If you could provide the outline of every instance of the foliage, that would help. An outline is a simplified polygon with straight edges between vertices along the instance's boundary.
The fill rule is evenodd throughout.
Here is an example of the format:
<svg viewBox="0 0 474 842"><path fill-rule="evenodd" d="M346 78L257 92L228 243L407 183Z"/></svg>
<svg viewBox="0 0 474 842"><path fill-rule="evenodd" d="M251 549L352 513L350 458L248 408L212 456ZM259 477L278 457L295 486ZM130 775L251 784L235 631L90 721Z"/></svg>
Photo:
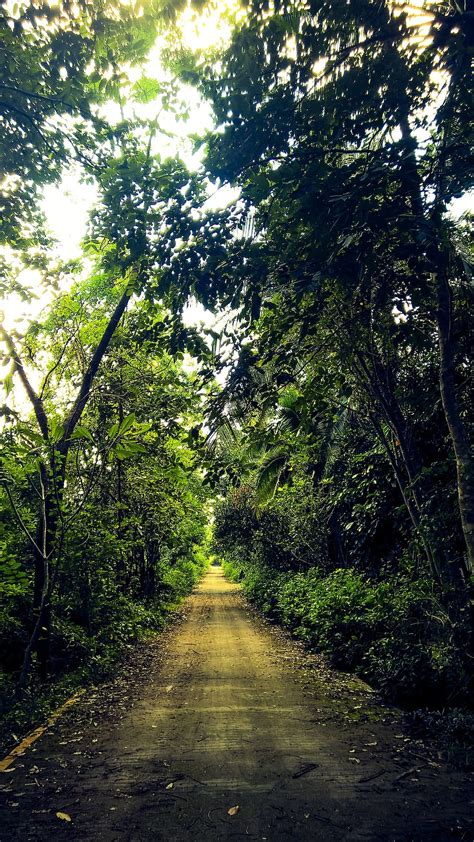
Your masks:
<svg viewBox="0 0 474 842"><path fill-rule="evenodd" d="M315 650L324 654L335 667L355 672L381 691L384 698L408 707L441 707L448 703L466 703L469 699L468 677L449 620L429 582L425 579L414 580L406 575L392 576L379 583L349 569L338 569L324 577L315 569L304 573L276 573L274 569L250 563L224 565L227 576L243 582L245 594L265 616L288 627L293 634Z"/></svg>
<svg viewBox="0 0 474 842"><path fill-rule="evenodd" d="M11 659L3 659L0 677L0 744L6 747L19 735L44 722L50 712L59 706L72 693L86 683L99 681L114 673L118 661L128 653L136 642L162 629L183 597L188 594L205 569L207 561L197 549L193 558L178 561L176 565L166 571L167 589L165 601L158 597L146 603L123 594L110 580L107 584L102 576L102 587L95 591L90 601L93 619L88 629L71 619L70 602L73 594L58 603L54 632L55 672L48 683L41 683L35 673L20 699L15 695L15 674L11 669L26 643L23 627L13 606L12 613L5 613L2 606L2 625L0 635L2 650L11 654Z"/></svg>
<svg viewBox="0 0 474 842"><path fill-rule="evenodd" d="M81 409L80 420L67 434L68 408L87 369L88 350L106 330L117 295L105 273L57 298L43 321L32 325L26 339L31 365L44 365L44 348L48 348L50 359L39 394L48 434L37 430L30 417L8 412L2 432L2 534L5 550L2 562L5 575L0 596L2 619L1 636L6 692L2 705L13 708L6 721L20 721L25 714L12 691L12 681L25 674L25 652L29 653L27 678L35 688L46 664L48 675L61 684L66 673L97 675L117 658L130 643L144 633L161 628L167 613L190 591L204 570L208 493L203 488L189 434L203 412L197 374L186 372L181 361L170 352L175 338L166 311L155 309L155 331L148 335L149 307L142 303L132 307L104 351L108 363L94 372L94 387ZM56 520L45 523L45 489L49 481ZM48 658L43 661L42 638L33 638L39 615L44 619ZM37 584L47 564L48 587L39 603ZM47 555L38 556L38 534L53 542ZM48 523L54 523L57 532L47 533ZM60 451L61 442L67 442L67 450ZM43 611L46 592L48 613ZM44 418L36 411L35 422Z"/></svg>
<svg viewBox="0 0 474 842"><path fill-rule="evenodd" d="M469 382L466 303L472 296L470 259L460 245L459 227L448 212L451 200L470 188L467 105L472 86L468 57L473 35L465 13L449 5L424 7L420 21L409 10L387 3L333 3L301 9L290 0L271 9L255 0L217 63L208 62L201 71L201 84L213 103L219 128L209 137L207 165L213 174L240 187L242 214L253 215L253 235L241 238L243 257L230 254L222 272L223 298L240 313L240 354L215 413L215 426L239 414L256 427L255 411L277 406L280 391L290 384L300 390L304 431L317 438L319 421L329 430L352 411L365 420L385 454L434 579L457 579L460 592L465 588L466 572L474 562L471 524L474 517L471 393ZM450 537L436 520L445 486L457 496L457 511L448 508L447 521L459 518L460 536ZM427 442L424 427L437 426L439 460ZM280 452L266 467L282 472L283 456ZM257 480L264 491L269 479L268 470Z"/></svg>
<svg viewBox="0 0 474 842"><path fill-rule="evenodd" d="M469 219L455 219L452 202L471 188L468 103L473 91L468 59L473 33L464 8L429 3L417 17L410 8L381 2L314 4L302 7L290 1L271 6L254 0L218 59L200 63L201 86L213 103L218 128L208 137L206 164L213 176L240 188L241 254L230 251L221 272L221 300L234 310L234 353L225 386L210 405L210 450L220 465L215 477L222 497L215 514L215 549L241 572L248 594L266 614L284 623L342 667L357 669L391 696L410 704L470 698L472 678L472 593L474 498L472 359L472 249L464 236Z"/></svg>
<svg viewBox="0 0 474 842"><path fill-rule="evenodd" d="M2 173L0 243L16 248L31 245L36 239L35 227L41 221L38 211L39 187L59 179L65 162L80 161L92 174L101 161L100 145L107 142L106 124L99 117L98 105L106 99L116 98L126 78L123 67L125 63L137 63L152 43L157 24L153 18L151 4L141 4L141 17L123 4L111 0L100 4L86 2L73 9L67 1L56 4L23 2L2 5L0 28L2 46L0 100L0 169Z"/></svg>

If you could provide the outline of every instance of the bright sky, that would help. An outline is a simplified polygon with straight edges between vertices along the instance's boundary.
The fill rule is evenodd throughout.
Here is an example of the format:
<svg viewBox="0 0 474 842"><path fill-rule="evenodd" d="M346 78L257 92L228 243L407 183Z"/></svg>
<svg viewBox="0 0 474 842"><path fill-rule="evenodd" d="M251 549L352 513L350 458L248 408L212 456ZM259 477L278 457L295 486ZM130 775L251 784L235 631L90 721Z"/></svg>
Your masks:
<svg viewBox="0 0 474 842"><path fill-rule="evenodd" d="M52 231L60 243L60 252L63 257L70 257L72 252L79 253L79 245L86 228L88 214L98 194L93 186L81 184L79 180L79 170L75 169L65 177L61 185L46 187L44 207ZM199 166L202 155L192 153L191 135L202 134L213 127L213 121L210 106L202 99L194 88L182 85L182 99L189 107L189 119L185 122L176 120L171 112L160 115L160 125L168 135L158 133L154 143L154 150L164 158L179 153L188 167L193 169ZM180 20L183 46L203 50L223 44L231 37L231 27L223 20L221 12L227 9L237 8L235 3L225 2L198 15L189 9L182 14ZM126 102L121 108L118 103L111 102L102 107L101 112L110 124L118 123L124 118L137 117L144 120L151 120L157 115L157 100L145 104ZM165 75L160 58L162 49L167 46L165 39L159 37L144 66L129 69L128 75L132 83L137 81L143 76L159 80Z"/></svg>

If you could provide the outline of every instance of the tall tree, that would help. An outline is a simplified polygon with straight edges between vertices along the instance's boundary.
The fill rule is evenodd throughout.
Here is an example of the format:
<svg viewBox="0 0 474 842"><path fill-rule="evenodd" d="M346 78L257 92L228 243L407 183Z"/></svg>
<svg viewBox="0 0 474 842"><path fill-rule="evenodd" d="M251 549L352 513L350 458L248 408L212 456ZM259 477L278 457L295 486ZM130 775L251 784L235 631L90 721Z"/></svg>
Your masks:
<svg viewBox="0 0 474 842"><path fill-rule="evenodd" d="M186 243L208 225L205 214L194 220L191 214L182 211L185 190L192 199L196 187L200 196L199 180L193 179L180 161L160 161L151 155L150 148L143 152L133 143L129 152L110 162L102 178L103 200L96 213L96 235L103 238L89 243L88 253L95 256L94 272L86 288L86 298L81 302L80 288L65 296L60 297L54 306L50 330L54 332L61 328L62 345L55 344L55 355L50 368L44 373L41 387L36 389L28 372L25 357L35 345L40 367L42 362L38 341L39 328L35 323L18 342L2 325L1 334L13 372L21 382L31 405L41 443L38 456L38 488L40 499L37 528L33 535L23 526L35 550L35 623L24 665L24 677L27 675L31 652L39 639L43 670L47 670L49 643L49 607L53 582L52 569L64 539L63 496L68 463L74 438L82 435L80 424L102 362L108 352L115 333L133 296L146 295L150 302L156 301L166 294L166 270L172 265L174 245L182 238ZM67 362L70 352L77 352L77 331L85 331L86 339L82 350L83 364L76 377L76 382L69 381L69 401L64 407L55 398L59 375L67 374ZM11 504L16 507L7 479L5 485ZM150 311L150 322L162 320ZM186 292L181 297L181 305L186 301ZM87 288L92 298L87 302ZM194 203L189 200L189 211Z"/></svg>
<svg viewBox="0 0 474 842"><path fill-rule="evenodd" d="M209 138L208 166L215 175L240 185L246 207L257 206L257 237L249 246L244 268L228 268L228 301L236 299L236 286L241 278L241 302L252 320L277 306L277 317L260 320L273 353L287 333L286 351L300 354L302 338L309 354L323 353L327 339L365 391L397 443L392 461L415 523L423 537L435 575L462 580L465 566L456 553L442 551L443 537L436 523L433 493L403 400L402 359L423 337L427 348L438 349L439 389L457 471L458 502L468 567L473 565L473 467L467 410L465 346L460 338L461 315L470 269L456 247L456 229L449 216L450 201L471 187L468 107L471 91L469 60L473 34L469 9L438 3L419 12L373 2L335 3L281 4L269 13L265 3L252 3L216 73L211 62L204 72L204 87L213 102L221 130ZM321 319L334 336L321 337Z"/></svg>

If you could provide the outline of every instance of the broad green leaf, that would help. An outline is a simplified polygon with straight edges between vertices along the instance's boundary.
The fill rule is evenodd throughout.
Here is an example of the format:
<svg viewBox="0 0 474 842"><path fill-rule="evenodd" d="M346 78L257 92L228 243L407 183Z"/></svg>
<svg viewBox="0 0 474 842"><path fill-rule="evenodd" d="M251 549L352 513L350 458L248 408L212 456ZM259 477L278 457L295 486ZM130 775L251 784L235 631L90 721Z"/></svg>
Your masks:
<svg viewBox="0 0 474 842"><path fill-rule="evenodd" d="M77 439L87 439L92 442L94 441L92 434L89 429L81 425L77 425L70 438L74 440Z"/></svg>

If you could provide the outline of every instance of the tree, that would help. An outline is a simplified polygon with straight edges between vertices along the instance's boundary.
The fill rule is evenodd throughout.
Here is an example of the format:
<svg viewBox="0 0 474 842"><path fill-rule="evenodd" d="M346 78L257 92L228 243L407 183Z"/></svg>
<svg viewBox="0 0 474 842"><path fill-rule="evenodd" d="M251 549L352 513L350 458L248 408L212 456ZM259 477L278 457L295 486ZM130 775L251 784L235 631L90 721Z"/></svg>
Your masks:
<svg viewBox="0 0 474 842"><path fill-rule="evenodd" d="M384 443L413 522L423 540L434 575L458 581L462 591L466 567L454 548L447 547L436 521L437 499L406 403L403 382L407 356L421 344L425 355L436 351L434 325L438 336L439 390L456 466L458 503L468 567L473 562L472 523L472 456L466 419L467 398L465 371L468 363L458 329L470 271L467 259L456 249L456 228L447 211L452 198L470 188L467 108L470 90L468 55L473 41L470 14L466 9L433 6L418 19L408 10L368 2L364 4L311 4L303 10L291 3L280 5L270 15L264 4L253 3L216 72L210 62L204 71L203 87L212 99L221 130L209 138L208 167L214 175L240 184L245 207L257 207L257 236L247 246L243 269L230 261L222 276L229 300L236 300L236 284L247 319L255 321L267 361L271 353L288 370L316 356L336 352L339 366L348 372L346 388L363 388L380 441Z"/></svg>
<svg viewBox="0 0 474 842"><path fill-rule="evenodd" d="M152 160L149 147L145 154L137 150L110 162L103 179L104 201L97 213L96 230L104 236L103 242L89 243L89 254L95 254L95 270L89 282L90 301L81 300L80 288L59 299L53 309L48 328L54 332L60 329L64 340L56 348L52 366L46 371L40 391L35 389L26 369L24 355L32 338L38 350L39 327L33 324L18 348L14 338L2 326L2 335L13 370L20 380L32 407L40 440L38 463L38 491L40 499L38 522L34 536L22 525L35 550L35 624L24 664L23 681L27 677L31 652L39 638L43 672L47 671L49 642L49 603L54 580L51 571L64 540L63 496L69 457L75 437L84 435L80 423L101 364L108 351L114 335L133 295L146 293L152 301L160 295L161 266L170 262L174 245L180 235L189 238L186 215L182 213L183 189L189 187L190 177L181 162L164 162L163 166ZM79 371L74 395L62 411L53 397L67 368L69 354L77 351L77 334L85 331L85 345L81 351L83 363ZM13 508L15 503L7 480L5 487ZM199 230L200 223L189 221L194 230ZM128 432L119 424L117 435Z"/></svg>
<svg viewBox="0 0 474 842"><path fill-rule="evenodd" d="M38 205L42 186L60 179L65 166L77 161L89 176L97 174L107 154L109 142L113 135L101 115L99 106L105 101L119 98L121 89L128 82L124 67L140 63L152 45L163 19L152 3L138 3L133 7L110 0L100 4L85 1L75 8L68 1L57 4L26 2L22 1L13 6L4 4L0 13L0 32L2 43L0 98L0 168L2 172L0 244L16 248L27 248L41 240L42 220Z"/></svg>
<svg viewBox="0 0 474 842"><path fill-rule="evenodd" d="M191 293L193 267L199 265L203 243L211 243L218 223L226 215L196 210L208 196L203 177L190 175L180 160L163 160L155 151L161 111L178 109L176 83L143 78L132 85L122 66L139 63L155 40L157 27L174 16L180 5L134 4L133 8L112 2L104 5L83 4L78 13L66 3L57 8L18 6L1 20L6 32L7 59L0 131L4 133L4 162L7 173L21 162L18 178L7 177L8 212L4 217L3 242L16 249L23 265L35 261L46 282L72 283L69 275L88 271L89 280L56 299L46 323L33 323L24 335L16 335L2 326L1 336L11 368L6 380L7 392L14 376L20 380L29 399L37 429L23 428L17 433L31 459L29 469L39 474L31 486L38 499L36 529L22 519L9 474L3 476L5 490L18 522L33 547L35 557L34 626L25 657L20 684L26 682L32 650L37 647L44 675L48 667L50 599L60 555L67 537L65 491L72 452L88 434L82 422L102 364L132 298L143 297L147 302L147 326L139 328L144 335L154 333L161 318L154 305L167 297L176 311L168 317L173 353L189 346L200 352L204 346L192 331L185 331L178 315ZM101 197L93 217L93 232L80 265L53 269L44 236L30 237L29 226L39 223L36 201L44 184L59 179L63 165L76 158L86 175L95 177ZM101 118L97 105L112 98L121 103L125 89L135 101L146 103L158 98L159 116L149 121L124 121L112 130ZM136 426L123 417L113 435L119 458L140 447L131 435ZM42 354L40 338L52 352L49 362ZM13 287L22 291L13 269L9 267ZM80 508L85 508L90 487L87 483ZM44 374L39 388L34 384L40 370ZM13 422L17 416L6 407L5 414ZM16 39L21 31L26 36L19 46ZM33 245L45 246L40 256Z"/></svg>
<svg viewBox="0 0 474 842"><path fill-rule="evenodd" d="M155 437L165 417L192 414L194 402L184 386L170 356L165 357L167 347L180 354L188 347L208 356L206 345L191 331L176 331L176 320L151 303L135 309L129 319L141 340L161 355L160 363L148 365L131 332L127 334L128 351L113 341L133 294L146 287L147 251L138 256L136 249L137 226L130 226L130 244L88 246L95 255L95 270L87 281L77 282L70 292L57 297L43 323L33 323L24 337L14 338L2 327L2 335L14 375L21 381L30 403L34 418L33 425L6 409L12 428L9 434L10 445L4 448L3 485L17 521L34 550L35 573L33 602L34 624L25 655L20 684L24 685L28 675L32 652L37 649L43 677L49 666L50 618L51 599L60 562L73 522L81 511L89 507L91 494L100 474L107 470L109 454L114 453L117 460L118 540L125 552L126 542L124 515L126 491L121 461L146 451L140 438L151 429L150 418L154 417ZM119 395L117 419L109 429L109 420L115 413L109 402L102 410L96 392L105 381L101 365L105 357L109 362L108 390L114 376L119 378L116 388ZM27 480L37 497L37 526L32 530L22 514L18 492ZM167 169L168 194L159 201L156 195L152 208L155 226L171 230L166 224L166 212L174 213L171 186L172 176ZM154 539L145 545L147 560L141 576L143 590L151 593L158 550ZM44 347L49 349L51 357L40 387L36 389L23 361L27 353L33 368L45 367ZM131 405L127 393L139 358L143 360L141 378L144 394L134 392ZM185 506L186 492L178 489L179 483L185 484L188 476L177 467L167 497L178 492ZM83 419L91 400L100 414L94 435ZM142 489L143 503L137 499L134 510L138 519L143 506L147 506L145 490L153 475L151 471L136 482ZM160 450L149 446L156 464L155 485L151 484L149 493L157 496L156 483L160 481ZM85 474L80 468L80 444L88 449ZM66 487L71 481L71 457L78 473L71 493ZM125 204L126 225L130 225L130 208ZM173 184L179 196L182 182L179 178ZM23 469L16 468L20 446ZM175 449L177 464L181 445L176 440ZM170 451L168 458L170 472L173 459ZM178 166L180 178L188 175ZM170 528L169 510L164 519ZM156 418L161 406L164 416ZM144 416L147 420L141 423L137 417ZM161 364L164 376L158 376ZM78 482L83 491L77 494Z"/></svg>

